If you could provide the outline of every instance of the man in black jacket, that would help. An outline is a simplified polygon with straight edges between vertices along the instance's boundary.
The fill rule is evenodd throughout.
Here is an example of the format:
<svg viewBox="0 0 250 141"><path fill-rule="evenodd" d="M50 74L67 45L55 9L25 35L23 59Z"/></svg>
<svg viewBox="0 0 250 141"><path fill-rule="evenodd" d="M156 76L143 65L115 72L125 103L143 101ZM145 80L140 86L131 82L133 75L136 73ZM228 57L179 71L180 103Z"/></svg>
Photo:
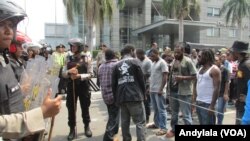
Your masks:
<svg viewBox="0 0 250 141"><path fill-rule="evenodd" d="M130 120L130 116L131 116L136 126L137 140L138 141L145 141L145 125L146 121L144 104L143 102L145 99L145 84L142 70L141 69L138 60L137 60L131 56L134 56L134 46L132 45L126 45L122 51L123 55L123 59L118 62L117 64L114 68L112 78L112 89L114 96L116 104L120 105L121 113L121 119L122 133L123 139L124 141L128 141L132 140L131 135L129 131Z"/></svg>
<svg viewBox="0 0 250 141"><path fill-rule="evenodd" d="M236 109L236 125L240 125L242 117L245 111L244 107L245 107L246 98L247 94L248 85L247 85L250 78L250 60L248 56L248 51L249 43L241 41L235 41L233 44L231 49L230 50L235 60L238 60L239 63L238 68L236 79L237 83L236 87L237 91L236 96L236 101L235 105Z"/></svg>

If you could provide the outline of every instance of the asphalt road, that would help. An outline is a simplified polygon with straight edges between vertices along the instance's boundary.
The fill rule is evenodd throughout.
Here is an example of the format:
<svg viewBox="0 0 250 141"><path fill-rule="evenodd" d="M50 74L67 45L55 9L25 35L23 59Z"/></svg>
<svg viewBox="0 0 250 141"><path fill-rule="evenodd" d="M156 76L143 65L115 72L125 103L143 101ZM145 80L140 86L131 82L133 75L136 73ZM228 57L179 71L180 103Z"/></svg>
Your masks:
<svg viewBox="0 0 250 141"><path fill-rule="evenodd" d="M102 141L103 136L105 129L107 121L108 115L107 116L106 106L104 103L100 92L92 92L91 106L90 109L91 121L90 126L91 128L93 133L93 137L89 138L85 137L84 132L84 125L81 118L81 113L79 105L79 101L78 103L77 120L77 139L73 140L75 141ZM67 136L69 132L69 128L67 124L67 113L66 102L64 101L62 105L62 108L59 114L56 116L52 135L52 141L67 141ZM168 139L163 136L158 137L154 135L157 130L155 130L147 129L147 141L172 141L176 140L174 138ZM233 106L229 107L225 114L224 124L234 124L235 118L235 111ZM132 121L130 130L132 135L133 141L136 141L136 133L135 126ZM194 116L193 119L194 124L198 124L197 116ZM121 141L122 141L121 130L120 130L118 135L120 140ZM49 123L48 126L47 130L49 132L50 127ZM168 127L170 124L170 120L168 120ZM168 114L168 118L170 118L171 114ZM151 115L150 120L152 123L152 116ZM182 124L182 122L180 119L180 124Z"/></svg>

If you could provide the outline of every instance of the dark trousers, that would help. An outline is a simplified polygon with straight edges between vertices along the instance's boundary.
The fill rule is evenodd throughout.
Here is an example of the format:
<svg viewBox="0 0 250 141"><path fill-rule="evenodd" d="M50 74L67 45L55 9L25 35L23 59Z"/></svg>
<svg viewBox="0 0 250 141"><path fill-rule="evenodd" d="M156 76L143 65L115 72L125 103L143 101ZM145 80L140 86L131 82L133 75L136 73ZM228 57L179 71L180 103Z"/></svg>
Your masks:
<svg viewBox="0 0 250 141"><path fill-rule="evenodd" d="M241 125L241 120L244 114L245 110L244 105L245 107L245 102L241 102L238 100L237 100L235 105L236 109L236 125Z"/></svg>
<svg viewBox="0 0 250 141"><path fill-rule="evenodd" d="M68 82L68 89L67 94L66 105L68 109L68 124L70 128L74 128L76 124L75 110L78 97L79 97L80 105L82 113L82 115L83 123L88 126L88 125L90 121L89 107L91 103L91 92L90 94L88 83L82 83L84 82L77 83L76 81L75 86L75 99L74 101L73 85L72 80L69 84ZM75 101L75 106L74 104Z"/></svg>
<svg viewBox="0 0 250 141"><path fill-rule="evenodd" d="M237 83L236 79L231 79L230 85L229 88L229 99L232 100L236 99L237 97L236 92L237 94L236 84L237 86L236 82Z"/></svg>
<svg viewBox="0 0 250 141"><path fill-rule="evenodd" d="M58 85L58 92L59 94L66 93L67 93L67 84L69 80L68 78L64 78L62 75L62 69L64 68L60 68L59 75L59 80L60 78Z"/></svg>
<svg viewBox="0 0 250 141"><path fill-rule="evenodd" d="M119 107L114 104L110 104L109 106L108 104L106 105L107 107L109 118L106 126L106 130L103 138L103 141L113 141L113 139L114 135L118 133L119 127L119 123L120 115L119 117L120 113L119 115L120 111L119 113Z"/></svg>
<svg viewBox="0 0 250 141"><path fill-rule="evenodd" d="M123 141L132 141L132 138L130 132L130 125L131 117L136 127L136 129L137 141L145 141L146 132L146 128L145 126L146 122L145 115L145 111L143 102L139 101L135 101L137 102L129 102L123 103L120 105L121 111L121 125L122 131Z"/></svg>
<svg viewBox="0 0 250 141"><path fill-rule="evenodd" d="M66 93L67 93L67 83L68 79L62 78L60 78L60 80L58 84L58 92L59 94Z"/></svg>
<svg viewBox="0 0 250 141"><path fill-rule="evenodd" d="M144 102L145 109L146 117L146 121L150 120L149 119L149 117L151 113L151 109L150 105L151 107L150 101L151 103L150 95L148 94L146 94L146 100Z"/></svg>

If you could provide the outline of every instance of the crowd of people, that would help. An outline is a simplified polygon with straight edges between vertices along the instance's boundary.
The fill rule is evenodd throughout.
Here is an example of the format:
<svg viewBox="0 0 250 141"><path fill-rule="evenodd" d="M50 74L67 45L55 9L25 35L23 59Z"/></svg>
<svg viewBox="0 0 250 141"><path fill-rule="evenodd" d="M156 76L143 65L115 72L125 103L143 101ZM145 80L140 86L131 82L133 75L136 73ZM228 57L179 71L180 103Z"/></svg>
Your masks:
<svg viewBox="0 0 250 141"><path fill-rule="evenodd" d="M87 137L92 137L92 132L90 126L91 119L89 108L91 104L91 85L90 81L93 76L93 71L97 72L97 85L100 86L103 99L107 107L107 112L109 117L103 139L105 141L112 141L119 130L119 122L121 122L122 136L124 141L131 141L132 139L129 128L131 117L136 127L136 135L138 141L146 141L146 128L152 128L157 129L156 136L164 136L170 138L175 136L175 125L178 125L179 115L181 113L184 125L193 125L193 115L197 114L200 125L223 125L224 112L228 104L234 104L236 108L236 117L235 124L250 124L249 109L249 90L248 88L250 76L250 61L248 57L248 43L241 41L235 41L231 47L217 50L209 49L191 49L186 43L177 43L172 47L173 49L167 47L164 52L160 53L156 42L152 42L152 47L146 51L131 44L125 45L120 52L121 58L106 44L101 44L101 50L97 56L97 69L93 70L92 61L93 59L87 45L79 38L73 38L68 41L70 49L67 53L65 50L65 45L61 44L55 47L57 51L53 52L51 47L45 44L37 44L30 42L31 41L16 32L17 24L27 16L22 8L11 1L7 0L0 1L0 107L0 124L1 130L0 135L6 140L41 140L45 130L45 126L44 119L58 114L61 106L61 96L51 99L51 90L49 90L40 108L36 108L29 111L25 111L23 103L22 91L26 89L19 85L21 75L30 59L34 59L38 55L44 56L45 61L50 55L60 68L59 76L60 80L58 87L58 94L67 93L66 104L68 111L68 123L69 129L68 140L74 140L77 134L76 125L77 100L79 99L82 119L84 126L84 132ZM168 129L167 120L167 114L171 114L170 129ZM154 112L153 119L153 123L149 123L151 112L151 105ZM166 102L169 106L166 110Z"/></svg>
<svg viewBox="0 0 250 141"><path fill-rule="evenodd" d="M198 120L200 125L222 125L228 102L236 106L236 116L235 125L245 124L249 124L249 115L247 111L245 112L244 106L249 108L246 98L247 94L250 70L248 54L248 43L241 41L235 41L231 47L216 50L212 49L191 49L186 43L176 43L173 50L167 48L162 54L158 50L157 43L154 42L151 49L145 51L141 49L136 49L132 44L127 44L121 51L121 60L112 60L111 54L114 54L112 50L108 49L104 51L106 59L100 66L98 74L103 97L108 109L114 104L112 107L116 109L113 113L108 112L110 118L106 128L105 137L106 141L108 136L112 141L112 135L116 135L119 119L117 105L121 112L121 123L122 135L124 140L132 140L129 131L130 117L136 125L136 130L137 140L145 140L145 132L146 128L158 129L155 136L160 136L164 135L168 138L175 137L175 125L178 125L178 121L180 113L185 125L193 125L193 116L197 114ZM154 112L153 119L153 123L149 123L151 105ZM167 129L167 114L171 114L170 129ZM166 109L167 102L169 107ZM145 116L141 117L142 113ZM144 80L140 79L142 76ZM109 101L107 104L107 98ZM113 122L110 121L112 118Z"/></svg>

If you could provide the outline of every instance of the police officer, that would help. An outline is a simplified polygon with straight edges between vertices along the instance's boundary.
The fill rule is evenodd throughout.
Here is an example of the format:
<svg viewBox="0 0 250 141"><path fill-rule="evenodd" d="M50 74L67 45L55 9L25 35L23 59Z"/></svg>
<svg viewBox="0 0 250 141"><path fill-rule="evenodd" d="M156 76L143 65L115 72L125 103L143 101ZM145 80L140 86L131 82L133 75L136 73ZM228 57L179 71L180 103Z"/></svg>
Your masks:
<svg viewBox="0 0 250 141"><path fill-rule="evenodd" d="M1 0L0 3L0 27L1 31L0 40L0 115L15 113L21 112L24 111L23 99L22 96L21 89L16 78L14 73L9 62L9 59L7 55L9 47L10 44L13 39L13 36L16 32L16 28L19 21L23 20L26 15L26 14L23 9L14 3L8 0Z"/></svg>
<svg viewBox="0 0 250 141"><path fill-rule="evenodd" d="M10 43L14 40L16 40L15 36L16 32L17 24L27 16L24 10L13 2L14 1L6 0L1 0L0 3L0 115L15 113L23 112L24 110L23 98L20 86L19 87L18 81L12 69L10 64L10 60L7 55L9 49ZM5 139L8 140L10 139ZM22 139L17 139L20 140Z"/></svg>
<svg viewBox="0 0 250 141"><path fill-rule="evenodd" d="M91 96L91 95L89 87L89 83L88 79L90 79L92 73L91 64L88 63L87 58L87 57L81 54L84 45L82 39L78 38L72 38L74 39L70 39L68 43L69 43L71 51L73 55L69 56L67 66L64 66L63 72L63 76L68 78L70 79L67 86L67 94L66 105L68 109L68 124L70 128L70 132L68 136L68 140L72 140L75 138L76 134L75 128L76 124L76 108L77 98L79 97L81 109L82 111L82 116L83 122L85 126L84 128L85 130L85 134L87 137L91 137L92 133L89 126L90 120L89 108L91 101L90 102Z"/></svg>
<svg viewBox="0 0 250 141"><path fill-rule="evenodd" d="M24 51L22 45L23 43L27 42L28 38L19 32L16 32L16 39L12 41L12 42L9 48L10 63L13 70L18 81L20 82L22 71L23 73L26 63L24 59L22 57L23 54L22 54Z"/></svg>
<svg viewBox="0 0 250 141"><path fill-rule="evenodd" d="M47 44L48 43L45 43L41 44L42 48L40 50L39 56L40 55L42 56L46 58L44 59L47 60L50 54L51 56L53 52L51 45Z"/></svg>
<svg viewBox="0 0 250 141"><path fill-rule="evenodd" d="M236 123L237 125L241 124L241 121L240 121L244 113L245 109L244 110L246 96L247 94L247 83L250 78L250 60L247 54L248 54L248 49L249 43L244 42L240 41L235 41L233 44L232 48L230 50L232 51L234 58L238 60L239 64L236 78L237 76L237 90L236 97L237 99L235 104L236 108Z"/></svg>

